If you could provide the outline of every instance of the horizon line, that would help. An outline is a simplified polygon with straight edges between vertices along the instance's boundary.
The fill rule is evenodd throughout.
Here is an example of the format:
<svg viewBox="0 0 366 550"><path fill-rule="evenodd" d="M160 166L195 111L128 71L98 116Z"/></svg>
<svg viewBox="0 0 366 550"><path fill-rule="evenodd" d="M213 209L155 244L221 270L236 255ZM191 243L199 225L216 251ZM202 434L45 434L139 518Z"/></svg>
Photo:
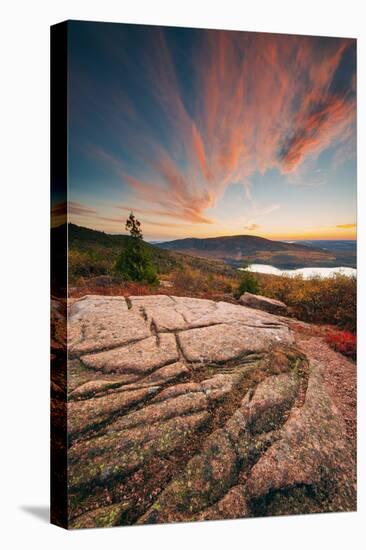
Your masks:
<svg viewBox="0 0 366 550"><path fill-rule="evenodd" d="M315 237L311 238L287 237L279 238L263 236L255 234L243 233L242 234L222 235L218 235L210 237L198 237L194 236L178 237L174 237L166 239L153 238L143 239L147 242L167 242L188 239L205 240L219 238L244 237L252 237L281 242L286 241L292 241L296 242L301 241L353 241L357 242L357 235L353 238L329 237ZM120 233L110 232L100 229L79 225L70 221L64 221L58 224L52 225L52 218L51 220L51 229L65 225L73 225L77 227L103 233L114 236L129 236L125 233Z"/></svg>

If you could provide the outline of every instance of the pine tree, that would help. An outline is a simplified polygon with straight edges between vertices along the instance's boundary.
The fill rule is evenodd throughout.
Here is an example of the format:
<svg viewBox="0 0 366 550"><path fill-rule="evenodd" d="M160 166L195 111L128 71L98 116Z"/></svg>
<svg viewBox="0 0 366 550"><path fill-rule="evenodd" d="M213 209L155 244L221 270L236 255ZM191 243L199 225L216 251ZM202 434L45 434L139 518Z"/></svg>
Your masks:
<svg viewBox="0 0 366 550"><path fill-rule="evenodd" d="M135 217L132 211L131 212L125 224L125 230L130 232L131 237L137 238L142 240L143 238L142 230L140 221Z"/></svg>
<svg viewBox="0 0 366 550"><path fill-rule="evenodd" d="M115 269L125 280L151 284L156 284L159 282L156 271L152 262L150 252L146 244L143 240L143 236L141 227L141 223L134 215L132 211L125 223L125 230L130 232L130 236L126 246L118 258L115 265Z"/></svg>

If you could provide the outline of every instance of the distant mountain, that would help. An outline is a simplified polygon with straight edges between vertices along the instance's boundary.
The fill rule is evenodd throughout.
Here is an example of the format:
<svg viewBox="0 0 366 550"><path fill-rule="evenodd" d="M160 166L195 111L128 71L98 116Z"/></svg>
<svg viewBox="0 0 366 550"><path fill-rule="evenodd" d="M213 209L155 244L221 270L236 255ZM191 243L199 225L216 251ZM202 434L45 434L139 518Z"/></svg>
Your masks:
<svg viewBox="0 0 366 550"><path fill-rule="evenodd" d="M336 254L332 251L313 246L271 240L260 237L248 235L231 236L208 238L189 238L160 243L156 246L164 249L202 258L221 260L234 266L239 266L245 263L254 263L269 264L281 268L294 268L310 266L334 266L337 260Z"/></svg>
<svg viewBox="0 0 366 550"><path fill-rule="evenodd" d="M307 240L305 241L297 241L298 244L305 244L303 245L314 247L314 246L330 252L336 256L336 262L338 266L351 267L356 268L357 260L357 240Z"/></svg>

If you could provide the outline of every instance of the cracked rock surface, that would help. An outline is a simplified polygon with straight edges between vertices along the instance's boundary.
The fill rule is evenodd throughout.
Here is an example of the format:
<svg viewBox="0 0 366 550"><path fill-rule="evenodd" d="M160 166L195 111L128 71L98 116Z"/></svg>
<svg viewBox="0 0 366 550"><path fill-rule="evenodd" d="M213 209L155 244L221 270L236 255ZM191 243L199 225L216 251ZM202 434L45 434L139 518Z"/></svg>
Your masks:
<svg viewBox="0 0 366 550"><path fill-rule="evenodd" d="M260 310L238 305L191 298L155 295L130 297L86 296L71 303L68 314L68 397L67 401L69 512L70 527L77 528L126 524L186 521L355 509L355 464L345 436L344 421L327 392L321 366L310 364L305 355L295 347L293 334L284 319ZM58 411L56 394L53 405Z"/></svg>

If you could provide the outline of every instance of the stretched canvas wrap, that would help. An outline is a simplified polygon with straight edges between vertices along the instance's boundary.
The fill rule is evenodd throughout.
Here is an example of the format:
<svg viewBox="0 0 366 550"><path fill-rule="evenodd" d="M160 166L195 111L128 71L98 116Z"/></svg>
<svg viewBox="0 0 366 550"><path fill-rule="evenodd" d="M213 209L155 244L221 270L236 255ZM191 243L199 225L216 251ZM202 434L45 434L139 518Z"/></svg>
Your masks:
<svg viewBox="0 0 366 550"><path fill-rule="evenodd" d="M185 522L356 510L356 43L355 39L74 21L67 21L51 28L51 178L52 200L51 333L52 523L72 529L174 522Z"/></svg>

